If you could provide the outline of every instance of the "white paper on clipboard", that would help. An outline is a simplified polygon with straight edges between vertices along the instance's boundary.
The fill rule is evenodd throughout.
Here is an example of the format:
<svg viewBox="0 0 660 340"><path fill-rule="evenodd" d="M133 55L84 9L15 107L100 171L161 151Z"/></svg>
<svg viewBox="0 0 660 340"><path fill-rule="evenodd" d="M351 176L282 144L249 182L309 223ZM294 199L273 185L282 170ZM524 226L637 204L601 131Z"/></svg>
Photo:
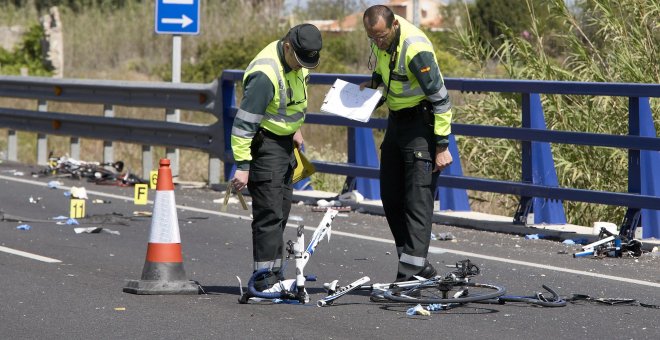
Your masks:
<svg viewBox="0 0 660 340"><path fill-rule="evenodd" d="M321 112L333 114L362 122L367 122L381 97L380 91L369 88L365 88L361 91L358 85L337 79L327 94L321 107Z"/></svg>

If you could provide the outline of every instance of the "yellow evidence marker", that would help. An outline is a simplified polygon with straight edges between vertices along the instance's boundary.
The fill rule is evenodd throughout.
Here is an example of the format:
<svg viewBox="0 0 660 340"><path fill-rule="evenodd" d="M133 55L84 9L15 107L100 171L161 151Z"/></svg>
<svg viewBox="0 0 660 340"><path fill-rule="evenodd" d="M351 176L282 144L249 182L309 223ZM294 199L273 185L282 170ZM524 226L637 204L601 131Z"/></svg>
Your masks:
<svg viewBox="0 0 660 340"><path fill-rule="evenodd" d="M76 218L76 219L85 217L85 200L83 199L71 199L70 202L70 218Z"/></svg>
<svg viewBox="0 0 660 340"><path fill-rule="evenodd" d="M151 171L150 172L150 189L154 190L155 189L157 188L158 170L153 170Z"/></svg>
<svg viewBox="0 0 660 340"><path fill-rule="evenodd" d="M148 196L148 184L136 184L135 186L134 199L134 204L137 205L145 205L147 204Z"/></svg>

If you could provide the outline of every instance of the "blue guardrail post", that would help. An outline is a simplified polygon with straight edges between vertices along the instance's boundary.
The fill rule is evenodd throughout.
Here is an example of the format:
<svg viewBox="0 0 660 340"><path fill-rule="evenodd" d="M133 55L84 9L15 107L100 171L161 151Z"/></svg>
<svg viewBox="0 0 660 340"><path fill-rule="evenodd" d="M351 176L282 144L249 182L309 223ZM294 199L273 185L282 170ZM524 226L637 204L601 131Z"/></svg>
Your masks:
<svg viewBox="0 0 660 340"><path fill-rule="evenodd" d="M221 85L222 91L222 99L223 125L225 146L224 155L232 155L231 142L231 131L234 119L231 115L231 108L235 106L236 104L234 93L235 93L235 85L234 81L227 80L223 80ZM234 162L228 162L223 158L225 181L227 181L233 177L236 168Z"/></svg>
<svg viewBox="0 0 660 340"><path fill-rule="evenodd" d="M640 157L641 183L641 195L660 196L660 178L654 175L660 168L660 155L657 151L645 150L641 150ZM650 107L649 98L636 98L639 104L639 122L640 128L639 135L645 137L656 137L656 133L653 119ZM660 210L642 209L642 238L660 238Z"/></svg>
<svg viewBox="0 0 660 340"><path fill-rule="evenodd" d="M373 136L373 132L371 128L354 128L353 147L355 151L355 164L358 165L379 168L378 151L376 148ZM378 179L365 178L359 177L355 179L355 189L368 199L380 199L380 184ZM348 141L352 141L350 137Z"/></svg>
<svg viewBox="0 0 660 340"><path fill-rule="evenodd" d="M440 203L440 211L446 210L457 211L471 211L466 189L448 188L437 185L435 195ZM441 173L443 174L462 177L463 175L459 153L454 135L449 135L449 150L454 161Z"/></svg>
<svg viewBox="0 0 660 340"><path fill-rule="evenodd" d="M546 142L532 142L532 176L533 184L555 187L559 187L550 144ZM566 224L565 214L561 200L534 197L533 201L534 223L561 224ZM530 93L530 100L531 128L538 129L546 129L543 110L539 93Z"/></svg>

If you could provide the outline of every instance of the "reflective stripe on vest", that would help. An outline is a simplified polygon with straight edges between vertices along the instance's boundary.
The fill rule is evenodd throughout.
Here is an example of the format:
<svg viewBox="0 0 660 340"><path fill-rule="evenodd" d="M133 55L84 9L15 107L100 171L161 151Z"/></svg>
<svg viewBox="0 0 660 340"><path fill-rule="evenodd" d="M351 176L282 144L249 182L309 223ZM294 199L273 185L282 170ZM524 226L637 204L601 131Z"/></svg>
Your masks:
<svg viewBox="0 0 660 340"><path fill-rule="evenodd" d="M422 89L414 75L408 69L406 61L413 58L407 58L410 48L414 44L423 44L427 47L419 47L414 49L414 53L418 53L418 51L429 51L435 56L431 42L428 39L420 30L399 16L395 16L400 24L401 40L397 49L398 53L397 62L393 71L394 77L389 71L389 59L385 51L379 51L379 69L382 76L386 72L388 77L383 77L383 82L385 85L383 92L388 94L388 107L393 110L399 110L408 107L412 107L426 97ZM393 79L388 90L389 78Z"/></svg>
<svg viewBox="0 0 660 340"><path fill-rule="evenodd" d="M261 67L260 71L264 72L273 83L275 90L273 101L268 106L261 122L260 126L276 134L283 135L293 134L303 123L307 106L306 93L306 85L304 80L309 72L305 68L298 71L291 71L285 75L278 54L278 42L275 41L262 50L248 66L244 75L244 79L251 73L257 71L256 68ZM287 95L291 96L296 93L303 93L305 99L299 101L292 104L287 104ZM300 75L302 78L302 82L290 80L291 76L301 80ZM292 87L287 90L287 86ZM294 86L290 86L292 82Z"/></svg>
<svg viewBox="0 0 660 340"><path fill-rule="evenodd" d="M286 93L284 85L284 81L279 71L278 64L275 60L271 59L258 59L251 62L246 69L245 74L247 74L257 65L265 65L271 67L277 79L278 87L277 85L278 91L274 94L277 96L279 95L279 105L277 111L279 115L286 116L286 96L282 96L278 94Z"/></svg>

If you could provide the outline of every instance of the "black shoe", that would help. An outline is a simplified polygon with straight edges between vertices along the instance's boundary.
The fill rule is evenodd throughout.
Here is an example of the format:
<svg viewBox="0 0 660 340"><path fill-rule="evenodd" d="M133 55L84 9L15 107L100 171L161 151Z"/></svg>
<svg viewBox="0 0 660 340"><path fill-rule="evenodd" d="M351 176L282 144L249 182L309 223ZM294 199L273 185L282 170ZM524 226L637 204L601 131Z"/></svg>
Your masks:
<svg viewBox="0 0 660 340"><path fill-rule="evenodd" d="M426 262L424 268L417 273L409 277L401 275L401 273L400 272L395 281L396 282L403 282L407 281L416 280L415 277L422 277L426 279L430 279L436 276L437 276L437 272L435 268L427 261Z"/></svg>
<svg viewBox="0 0 660 340"><path fill-rule="evenodd" d="M430 279L436 276L437 276L437 270L427 261L424 268L415 276L420 276L426 278L426 279Z"/></svg>

